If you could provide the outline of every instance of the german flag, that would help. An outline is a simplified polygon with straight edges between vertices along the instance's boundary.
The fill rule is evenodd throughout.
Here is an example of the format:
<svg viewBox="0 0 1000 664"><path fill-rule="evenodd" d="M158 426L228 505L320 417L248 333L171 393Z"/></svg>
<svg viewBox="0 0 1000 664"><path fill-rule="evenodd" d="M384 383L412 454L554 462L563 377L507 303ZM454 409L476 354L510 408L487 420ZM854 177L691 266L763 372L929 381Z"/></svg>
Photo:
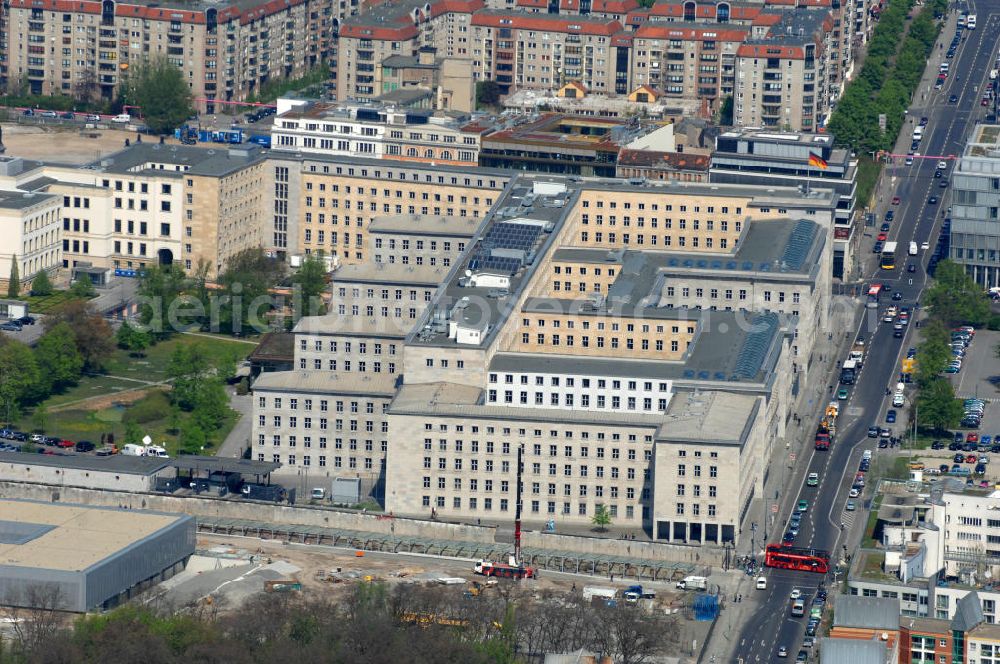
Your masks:
<svg viewBox="0 0 1000 664"><path fill-rule="evenodd" d="M814 153L813 154L810 150L808 162L810 166L819 168L824 170L828 168L828 162L819 155Z"/></svg>

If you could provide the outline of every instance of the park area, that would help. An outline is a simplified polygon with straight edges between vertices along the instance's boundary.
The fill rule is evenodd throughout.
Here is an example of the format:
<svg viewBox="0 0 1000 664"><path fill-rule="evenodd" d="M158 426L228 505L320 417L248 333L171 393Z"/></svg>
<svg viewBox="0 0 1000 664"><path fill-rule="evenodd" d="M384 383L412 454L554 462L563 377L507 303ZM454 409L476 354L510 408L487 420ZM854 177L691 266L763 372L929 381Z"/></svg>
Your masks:
<svg viewBox="0 0 1000 664"><path fill-rule="evenodd" d="M171 386L167 376L171 360L178 348L197 345L212 364L242 361L257 345L252 342L228 340L208 335L182 333L160 342L139 355L117 348L104 364L104 372L97 374L85 374L77 384L51 396L34 409L26 410L14 424L21 430L28 432L41 431L45 434L75 441L88 440L100 446L102 435L112 433L119 448L124 442L140 442L126 439L127 424L131 419L134 432L136 426L156 443L166 448L171 456L177 455L181 442L181 432L193 414L172 407L168 396ZM206 453L211 455L235 424L239 415L228 409L221 427L210 433Z"/></svg>

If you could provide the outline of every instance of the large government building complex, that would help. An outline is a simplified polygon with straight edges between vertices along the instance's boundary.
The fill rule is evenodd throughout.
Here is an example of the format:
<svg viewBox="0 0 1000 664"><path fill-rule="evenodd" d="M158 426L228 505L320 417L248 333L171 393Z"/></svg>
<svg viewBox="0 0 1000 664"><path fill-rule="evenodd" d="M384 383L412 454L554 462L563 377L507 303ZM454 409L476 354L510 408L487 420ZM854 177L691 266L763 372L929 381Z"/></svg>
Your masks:
<svg viewBox="0 0 1000 664"><path fill-rule="evenodd" d="M607 508L617 526L647 528L657 540L702 544L737 542L749 504L761 492L771 448L783 440L792 400L812 370L814 337L827 326L834 222L839 196L830 190L673 183L489 173L470 182L439 168L413 181L455 183L451 196L492 201L487 211L387 214L373 218L358 242L358 259L334 272L330 315L302 319L295 330L295 369L263 374L254 385L253 457L282 463L291 472L312 472L314 477L360 477L395 515L510 521L514 514L517 450L524 450L523 507L528 522L589 525L599 505ZM308 170L316 192L335 190L340 176Z"/></svg>

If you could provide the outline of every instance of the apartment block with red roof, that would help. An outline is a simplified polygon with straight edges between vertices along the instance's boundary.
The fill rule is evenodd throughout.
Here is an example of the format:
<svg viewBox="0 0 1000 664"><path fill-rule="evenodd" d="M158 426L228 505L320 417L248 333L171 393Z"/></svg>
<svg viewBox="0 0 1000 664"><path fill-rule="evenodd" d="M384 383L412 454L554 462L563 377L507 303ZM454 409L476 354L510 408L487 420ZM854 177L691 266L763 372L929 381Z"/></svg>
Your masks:
<svg viewBox="0 0 1000 664"><path fill-rule="evenodd" d="M336 76L337 100L369 101L391 91L382 79L382 61L395 56L416 57L421 48L427 46L435 47L438 56L458 60L471 59L470 24L473 13L484 6L483 0L404 0L374 5L365 13L345 19L339 27L338 38Z"/></svg>
<svg viewBox="0 0 1000 664"><path fill-rule="evenodd" d="M196 98L236 101L244 99L269 81L299 77L328 58L335 22L333 0L231 0L223 2L171 2L96 0L13 0L4 3L5 14L0 22L0 48L14 44L17 48L3 48L0 76L7 85L23 84L31 94L68 95L81 99L114 99L129 69L148 57L164 56L181 69ZM218 106L209 101L198 104L201 111L215 112Z"/></svg>
<svg viewBox="0 0 1000 664"><path fill-rule="evenodd" d="M840 56L834 42L833 30L834 16L826 9L792 9L778 15L760 15L752 28L752 37L736 50L736 91L734 101L734 125L749 127L773 127L788 131L820 131L831 107L830 60Z"/></svg>
<svg viewBox="0 0 1000 664"><path fill-rule="evenodd" d="M522 89L557 90L570 81L578 81L592 92L603 94L622 94L616 89L615 78L618 51L611 46L612 37L623 30L619 21L583 15L543 14L528 12L484 9L476 12L472 18L473 60L474 73L479 80L492 80L497 82L503 95Z"/></svg>

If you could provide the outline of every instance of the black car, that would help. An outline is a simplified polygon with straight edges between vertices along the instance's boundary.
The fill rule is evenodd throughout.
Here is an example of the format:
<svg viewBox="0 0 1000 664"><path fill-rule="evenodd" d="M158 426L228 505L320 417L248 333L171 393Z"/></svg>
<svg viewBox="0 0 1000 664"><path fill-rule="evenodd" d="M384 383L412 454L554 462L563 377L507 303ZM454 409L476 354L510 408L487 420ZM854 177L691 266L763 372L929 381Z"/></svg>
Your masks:
<svg viewBox="0 0 1000 664"><path fill-rule="evenodd" d="M904 330L900 329L894 329L893 333L893 337L895 338L899 338L900 339L904 337Z"/></svg>
<svg viewBox="0 0 1000 664"><path fill-rule="evenodd" d="M956 453L953 458L953 462L956 463L963 463L965 458L963 454L959 453Z"/></svg>
<svg viewBox="0 0 1000 664"><path fill-rule="evenodd" d="M901 301L902 299L902 295L901 293L897 291L896 293L895 291L891 297L892 301Z"/></svg>
<svg viewBox="0 0 1000 664"><path fill-rule="evenodd" d="M953 451L957 451L961 450L961 444L955 442L951 442L948 446L948 450Z"/></svg>
<svg viewBox="0 0 1000 664"><path fill-rule="evenodd" d="M934 174L934 178L941 178L943 174L941 170L936 170Z"/></svg>
<svg viewBox="0 0 1000 664"><path fill-rule="evenodd" d="M963 447L964 451L969 452L974 452L978 451L978 444L974 442L966 442Z"/></svg>
<svg viewBox="0 0 1000 664"><path fill-rule="evenodd" d="M872 426L868 428L868 437L873 438L877 438L879 434L879 428L876 426Z"/></svg>
<svg viewBox="0 0 1000 664"><path fill-rule="evenodd" d="M986 465L981 463L980 463L975 466L974 473L980 475L985 474L986 470Z"/></svg>
<svg viewBox="0 0 1000 664"><path fill-rule="evenodd" d="M885 218L884 216L885 221L889 222L893 221L894 217L894 210L888 210L885 214Z"/></svg>
<svg viewBox="0 0 1000 664"><path fill-rule="evenodd" d="M951 467L947 464L942 464L939 466L939 470L941 474L948 474Z"/></svg>
<svg viewBox="0 0 1000 664"><path fill-rule="evenodd" d="M789 531L784 534L783 538L783 542L789 544L793 543L795 539L795 535L791 532Z"/></svg>
<svg viewBox="0 0 1000 664"><path fill-rule="evenodd" d="M964 443L965 438L963 434L960 432L955 432L953 435L954 442L960 444Z"/></svg>
<svg viewBox="0 0 1000 664"><path fill-rule="evenodd" d="M888 448L888 440L886 439L880 439L878 445L880 449Z"/></svg>
<svg viewBox="0 0 1000 664"><path fill-rule="evenodd" d="M22 325L34 325L37 319L34 316L27 315L20 318L16 319L16 322Z"/></svg>
<svg viewBox="0 0 1000 664"><path fill-rule="evenodd" d="M942 179L939 184L940 189L941 188L947 188L949 184L948 180L946 179Z"/></svg>
<svg viewBox="0 0 1000 664"><path fill-rule="evenodd" d="M880 228L881 233L882 232L888 232L890 229L890 224L888 223L883 223Z"/></svg>
<svg viewBox="0 0 1000 664"><path fill-rule="evenodd" d="M937 440L934 440L931 445L931 449L937 450L942 449L943 449L944 445L941 441Z"/></svg>
<svg viewBox="0 0 1000 664"><path fill-rule="evenodd" d="M23 111L23 115L26 116L32 116L35 114L33 109L29 108L28 108Z"/></svg>
<svg viewBox="0 0 1000 664"><path fill-rule="evenodd" d="M928 199L927 203L931 205L937 204L938 202L938 197L933 195L930 195Z"/></svg>
<svg viewBox="0 0 1000 664"><path fill-rule="evenodd" d="M907 267L907 272L909 273L913 273L917 270L914 264L908 264Z"/></svg>
<svg viewBox="0 0 1000 664"><path fill-rule="evenodd" d="M84 440L77 442L75 446L76 451L83 453L93 451L95 448L95 444L92 442Z"/></svg>
<svg viewBox="0 0 1000 664"><path fill-rule="evenodd" d="M949 98L949 103L954 104L958 102L958 96L956 95L951 95Z"/></svg>
<svg viewBox="0 0 1000 664"><path fill-rule="evenodd" d="M47 446L58 446L61 439L57 437L47 436L43 438L42 443Z"/></svg>

